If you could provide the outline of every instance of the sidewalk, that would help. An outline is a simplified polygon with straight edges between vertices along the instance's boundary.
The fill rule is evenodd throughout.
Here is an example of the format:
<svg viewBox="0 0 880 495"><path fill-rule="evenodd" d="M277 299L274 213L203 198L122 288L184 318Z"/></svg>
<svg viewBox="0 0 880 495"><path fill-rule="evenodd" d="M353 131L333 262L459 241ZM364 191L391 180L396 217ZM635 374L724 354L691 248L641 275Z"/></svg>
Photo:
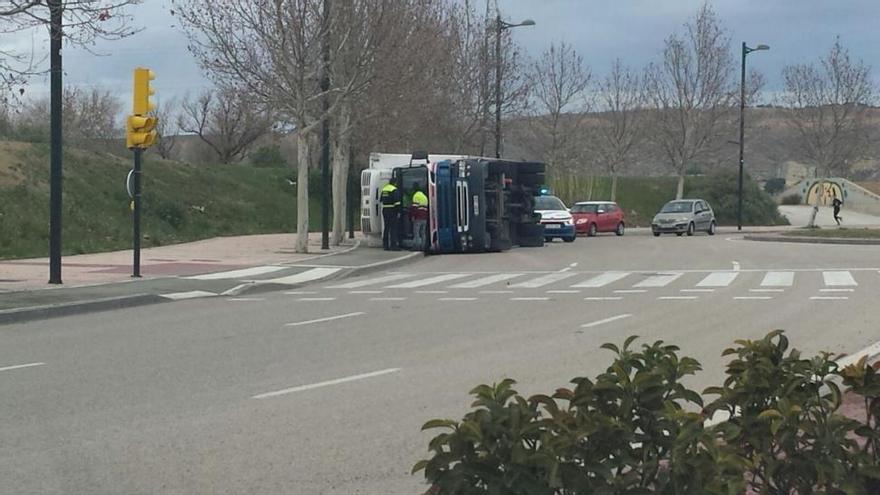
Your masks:
<svg viewBox="0 0 880 495"><path fill-rule="evenodd" d="M131 250L64 257L62 261L62 285L48 285L48 258L0 261L0 324L199 297L230 296L290 288L333 278L339 278L392 264L421 259L422 253L391 252L365 247L360 237L344 240L343 245L320 250L321 237L319 233L310 235L308 255L294 252L295 234L282 234L224 237L182 244L143 249L141 255L141 278L132 278L132 254Z"/></svg>

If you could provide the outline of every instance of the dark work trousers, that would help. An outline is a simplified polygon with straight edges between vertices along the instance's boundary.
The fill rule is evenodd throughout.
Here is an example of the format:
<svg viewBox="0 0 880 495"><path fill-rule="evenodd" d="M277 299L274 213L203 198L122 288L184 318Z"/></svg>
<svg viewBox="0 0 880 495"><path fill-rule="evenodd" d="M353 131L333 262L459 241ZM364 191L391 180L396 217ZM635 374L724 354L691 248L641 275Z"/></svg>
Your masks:
<svg viewBox="0 0 880 495"><path fill-rule="evenodd" d="M836 221L837 225L841 225L840 224L841 217L839 216L840 210L841 209L838 205L833 207L833 212L834 220Z"/></svg>
<svg viewBox="0 0 880 495"><path fill-rule="evenodd" d="M388 250L400 250L400 217L399 208L390 207L388 208L383 208L383 249Z"/></svg>

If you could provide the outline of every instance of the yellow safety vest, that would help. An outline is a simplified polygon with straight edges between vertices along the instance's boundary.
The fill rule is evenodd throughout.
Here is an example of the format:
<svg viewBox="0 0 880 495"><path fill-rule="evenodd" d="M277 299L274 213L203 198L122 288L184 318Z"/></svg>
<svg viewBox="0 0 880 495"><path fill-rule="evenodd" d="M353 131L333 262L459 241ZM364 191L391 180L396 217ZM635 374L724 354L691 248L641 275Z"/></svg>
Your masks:
<svg viewBox="0 0 880 495"><path fill-rule="evenodd" d="M414 205L418 207L422 207L426 208L428 205L428 198L424 193L420 191L416 191L412 197L412 201Z"/></svg>
<svg viewBox="0 0 880 495"><path fill-rule="evenodd" d="M397 192L397 187L390 183L384 186L381 191L381 201L384 208L389 208L398 207L402 204L398 198L397 201L392 201L392 199Z"/></svg>

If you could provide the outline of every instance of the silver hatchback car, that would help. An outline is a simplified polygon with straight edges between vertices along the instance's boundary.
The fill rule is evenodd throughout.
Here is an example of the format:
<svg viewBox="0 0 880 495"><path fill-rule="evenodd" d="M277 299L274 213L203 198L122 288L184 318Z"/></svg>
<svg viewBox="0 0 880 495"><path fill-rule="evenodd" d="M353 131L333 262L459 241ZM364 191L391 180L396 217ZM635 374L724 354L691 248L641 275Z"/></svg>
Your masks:
<svg viewBox="0 0 880 495"><path fill-rule="evenodd" d="M674 233L681 237L684 233L691 237L697 231L704 231L713 236L716 230L716 221L713 210L705 200L697 199L681 199L667 202L655 216L652 221L652 232L655 237L659 237L661 233Z"/></svg>

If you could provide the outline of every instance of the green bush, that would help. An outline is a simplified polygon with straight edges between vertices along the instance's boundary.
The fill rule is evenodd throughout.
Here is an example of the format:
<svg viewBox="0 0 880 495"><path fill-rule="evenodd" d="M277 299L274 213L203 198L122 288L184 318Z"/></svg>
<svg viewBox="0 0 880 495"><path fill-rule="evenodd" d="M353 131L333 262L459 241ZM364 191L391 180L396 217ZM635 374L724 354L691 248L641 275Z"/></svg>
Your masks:
<svg viewBox="0 0 880 495"><path fill-rule="evenodd" d="M702 396L681 383L702 368L694 359L678 356L678 348L659 341L636 350L628 348L636 337L629 337L621 348L609 343L602 346L616 354L612 366L593 380L585 377L573 378L574 389L560 388L553 394L524 398L513 391L514 380L473 388L474 408L460 421L438 419L427 422L422 429L444 429L428 443L433 456L414 465L413 473L423 471L435 494L524 494L553 495L595 494L736 494L749 492L772 494L839 493L854 494L880 493L878 459L880 443L880 376L863 360L840 371L827 352L806 360L794 349L786 354L789 342L780 330L756 341L740 341L722 355L736 355L727 366L727 378L721 387L709 387L703 393L719 397L698 412L694 406L703 406ZM834 379L841 379L851 392L864 398L867 414L864 422L839 415L842 394ZM704 422L717 411L726 411L730 417L710 427Z"/></svg>
<svg viewBox="0 0 880 495"><path fill-rule="evenodd" d="M796 193L791 194L783 197L780 204L787 205L799 205L803 202L800 194Z"/></svg>
<svg viewBox="0 0 880 495"><path fill-rule="evenodd" d="M256 149L250 157L251 164L256 167L274 167L278 168L287 166L287 162L281 152L280 147L276 144L271 144L269 145L264 145Z"/></svg>
<svg viewBox="0 0 880 495"><path fill-rule="evenodd" d="M772 195L780 193L785 189L786 182L784 178L774 178L766 181L764 187L764 191Z"/></svg>
<svg viewBox="0 0 880 495"><path fill-rule="evenodd" d="M738 195L738 177L736 171L722 169L704 177L686 192L688 196L707 200L713 208L718 224L737 224ZM760 188L756 182L746 175L743 182L743 203L742 212L744 225L784 225L788 223L778 211L777 205L769 195Z"/></svg>

